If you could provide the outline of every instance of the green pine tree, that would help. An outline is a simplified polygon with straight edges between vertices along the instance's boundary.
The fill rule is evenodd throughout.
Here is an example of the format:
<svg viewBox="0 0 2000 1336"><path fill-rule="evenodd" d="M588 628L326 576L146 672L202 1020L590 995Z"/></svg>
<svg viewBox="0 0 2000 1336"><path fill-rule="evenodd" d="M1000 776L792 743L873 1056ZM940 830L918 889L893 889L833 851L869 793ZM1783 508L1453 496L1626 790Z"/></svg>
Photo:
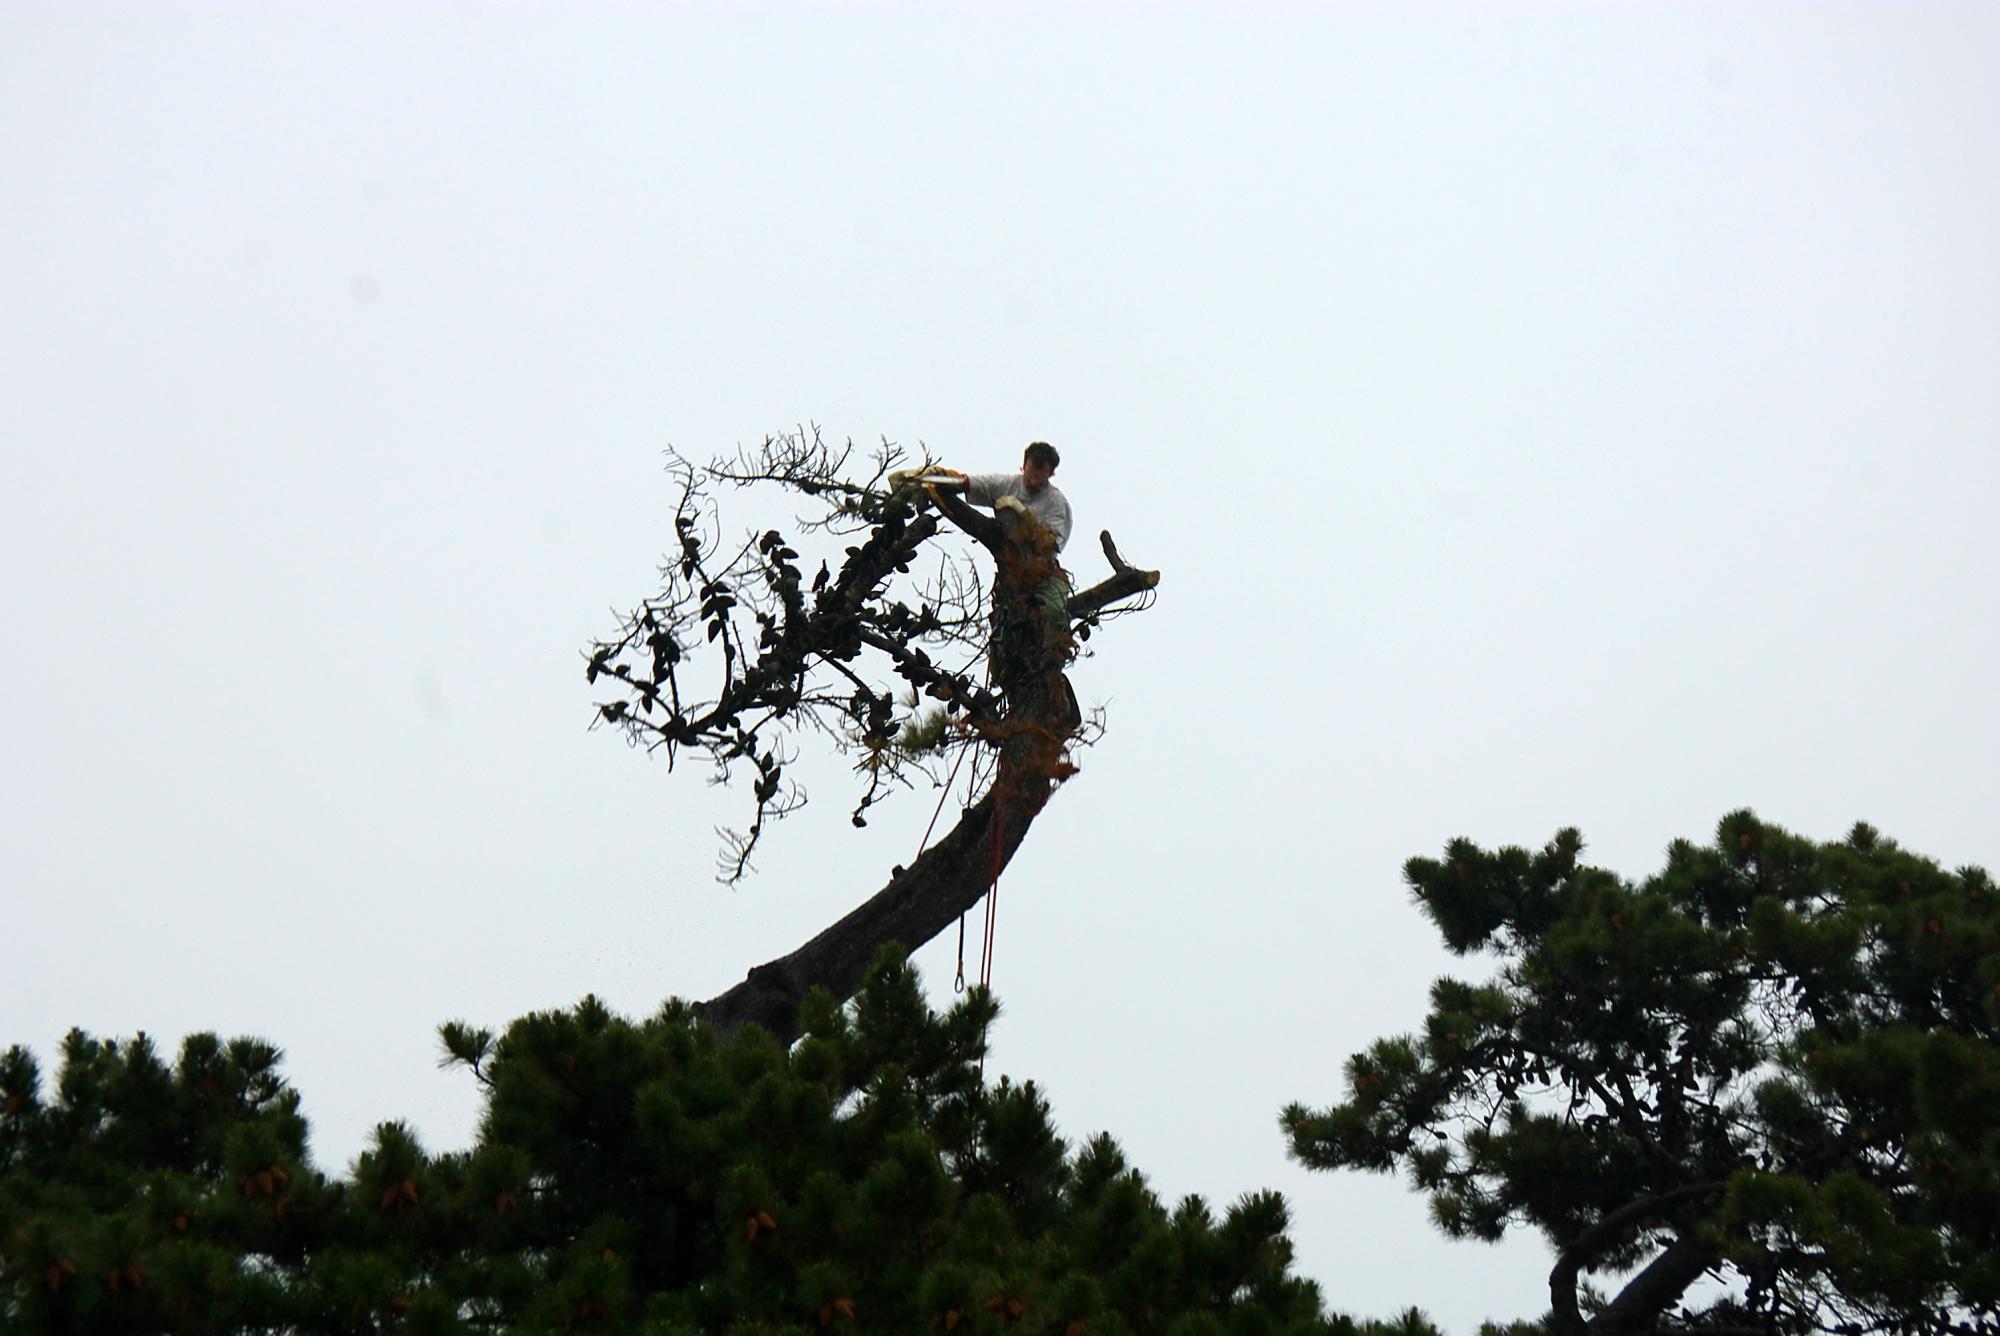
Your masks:
<svg viewBox="0 0 2000 1336"><path fill-rule="evenodd" d="M475 1146L462 1153L430 1154L403 1124L384 1124L344 1180L311 1168L297 1094L282 1081L269 1044L194 1036L168 1068L143 1037L124 1044L70 1035L54 1091L44 1093L32 1057L17 1047L0 1064L0 1327L10 1332L479 1332L818 1333L822 1332L1081 1333L1435 1335L1415 1313L1386 1328L1326 1316L1317 1286L1292 1274L1287 1209L1276 1193L1251 1193L1220 1213L1193 1197L1169 1211L1107 1135L1070 1149L1053 1130L1048 1101L1034 1084L984 1083L978 1065L995 1004L977 989L942 1016L926 1005L914 969L891 953L847 1007L818 992L805 1007L805 1036L789 1050L752 1025L726 1039L679 1002L635 1023L588 998L571 1010L524 1016L499 1036L456 1023L442 1028L448 1061L467 1067L488 1097Z"/></svg>
<svg viewBox="0 0 2000 1336"><path fill-rule="evenodd" d="M1317 1113L1296 1105L1283 1114L1293 1154L1311 1168L1403 1169L1429 1197L1436 1223L1449 1235L1493 1240L1517 1224L1540 1229L1557 1253L1544 1331L1562 1336L1676 1329L1742 1333L2000 1331L2000 920L1993 881L1977 867L1951 873L1858 825L1844 842L1819 845L1742 812L1724 818L1712 848L1676 841L1661 872L1637 886L1580 862L1581 837L1567 829L1539 852L1452 842L1442 859L1411 859L1405 878L1454 953L1491 952L1500 966L1488 982L1437 981L1422 1033L1383 1040L1347 1062L1347 1099Z"/></svg>

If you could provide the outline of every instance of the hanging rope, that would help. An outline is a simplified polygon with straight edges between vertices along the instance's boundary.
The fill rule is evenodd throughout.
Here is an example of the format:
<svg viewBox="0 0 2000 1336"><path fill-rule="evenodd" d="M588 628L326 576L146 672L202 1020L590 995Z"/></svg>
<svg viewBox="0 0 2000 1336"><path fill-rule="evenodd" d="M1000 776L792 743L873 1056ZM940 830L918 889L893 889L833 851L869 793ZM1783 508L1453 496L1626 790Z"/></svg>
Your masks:
<svg viewBox="0 0 2000 1336"><path fill-rule="evenodd" d="M990 993L997 918L997 896L1002 857L1005 825L1005 808L999 794L1005 779L1005 763L1003 758L996 770L991 865L988 893L985 898L985 916L980 978L980 985ZM982 1026L979 1074L983 1086L985 1055L985 1030Z"/></svg>
<svg viewBox="0 0 2000 1336"><path fill-rule="evenodd" d="M964 974L965 934L965 916L962 911L958 926L957 965L953 986L955 994L963 994L966 986Z"/></svg>
<svg viewBox="0 0 2000 1336"><path fill-rule="evenodd" d="M922 856L946 800L970 749L974 739L968 738L961 746L959 758L942 792L939 800L917 850L917 856Z"/></svg>
<svg viewBox="0 0 2000 1336"><path fill-rule="evenodd" d="M919 845L916 857L921 857L933 832L942 810L967 756L971 753L975 739L968 737L961 746L960 754L946 783ZM955 995L965 991L965 915L961 913L959 924L957 967L953 986ZM970 783L966 805L970 805Z"/></svg>
<svg viewBox="0 0 2000 1336"><path fill-rule="evenodd" d="M990 989L991 984L997 910L997 894L1005 827L1004 806L996 799L994 807L991 867L986 905L980 974L980 986Z"/></svg>
<svg viewBox="0 0 2000 1336"><path fill-rule="evenodd" d="M995 927L995 907L999 869L1000 843L1000 831L1004 826L999 799L996 797L994 811L996 830L993 845L993 864L988 880L989 890L986 896L981 950L980 985L990 991ZM958 973L955 991L963 993L965 912L960 917ZM967 805L971 805L976 777L968 786ZM998 788L998 772L996 768L995 790ZM983 1057L981 1068L983 1076Z"/></svg>
<svg viewBox="0 0 2000 1336"><path fill-rule="evenodd" d="M984 909L983 935L979 973L979 986L990 991L991 985L997 918L997 896L1005 836L1004 804L996 796L992 818L991 863ZM966 758L973 749L975 739L967 737L918 846L916 857L921 858ZM960 912L957 963L953 987L955 995L965 992L965 912ZM996 794L1005 778L1005 766L1003 761L996 767L994 786ZM968 781L966 804L970 808L978 777L976 772ZM983 1082L985 1056L982 1044L978 1071Z"/></svg>

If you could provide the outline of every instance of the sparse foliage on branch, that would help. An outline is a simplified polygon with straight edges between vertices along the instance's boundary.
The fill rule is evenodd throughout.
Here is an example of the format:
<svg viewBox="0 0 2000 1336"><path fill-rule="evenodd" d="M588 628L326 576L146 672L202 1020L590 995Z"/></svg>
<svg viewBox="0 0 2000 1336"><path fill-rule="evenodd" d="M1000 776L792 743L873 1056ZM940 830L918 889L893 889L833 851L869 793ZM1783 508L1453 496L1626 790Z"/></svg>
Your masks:
<svg viewBox="0 0 2000 1336"><path fill-rule="evenodd" d="M703 465L670 453L668 467L678 494L673 524L677 546L661 569L662 587L627 616L615 635L591 647L587 673L593 684L617 684L619 694L599 705L599 718L672 761L690 748L704 754L720 780L751 771L752 820L731 842L722 867L727 880L740 877L766 824L799 808L806 796L785 770L806 735L854 758L861 785L854 821L918 771L932 773L948 738L962 734L994 747L1006 736L1008 674L987 672L994 624L986 588L967 544L955 541L937 497L918 486L891 487L888 474L911 459L887 443L865 457L802 431ZM735 533L722 515L717 494L752 489L789 493L805 510L789 527ZM1058 617L1058 633L1030 654L1059 670L1074 652L1067 617ZM998 521L975 515L975 535L996 546ZM1008 554L1019 567L1034 558L1026 543L1013 543ZM1044 550L1042 580L1059 570Z"/></svg>
<svg viewBox="0 0 2000 1336"><path fill-rule="evenodd" d="M967 552L927 552L941 521L937 512L919 513L918 497L889 491L884 480L903 452L884 445L855 482L848 479L855 452L804 435L768 439L761 448L702 466L670 453L669 470L679 493L673 523L677 547L661 568L662 588L626 617L616 636L591 647L588 674L592 683L616 682L621 694L599 706L599 717L672 762L686 749L703 753L720 781L750 769L753 815L745 832L732 838L722 869L729 880L741 876L767 823L799 808L806 795L785 773L802 734L814 734L840 752L859 755L863 784L855 821L928 755L897 745L915 722L910 692L979 723L998 719L998 700L970 673L984 649L984 596ZM810 560L776 527L744 535L727 530L714 493L762 485L789 490L814 511L797 519L798 541L815 550Z"/></svg>
<svg viewBox="0 0 2000 1336"><path fill-rule="evenodd" d="M1552 1336L1674 1330L1769 1336L1927 1332L1987 1336L2000 1330L2000 910L1993 881L1977 867L1951 873L1858 825L1844 842L1815 844L1739 812L1723 820L1713 847L1673 843L1664 870L1639 886L1580 861L1581 837L1567 829L1539 852L1453 842L1442 859L1411 859L1405 876L1454 953L1493 952L1501 966L1489 982L1437 981L1423 1032L1381 1041L1348 1061L1346 1100L1318 1112L1294 1105L1284 1116L1294 1155L1310 1167L1408 1171L1447 1234L1489 1240L1520 1224L1540 1229L1557 1253L1544 1328Z"/></svg>

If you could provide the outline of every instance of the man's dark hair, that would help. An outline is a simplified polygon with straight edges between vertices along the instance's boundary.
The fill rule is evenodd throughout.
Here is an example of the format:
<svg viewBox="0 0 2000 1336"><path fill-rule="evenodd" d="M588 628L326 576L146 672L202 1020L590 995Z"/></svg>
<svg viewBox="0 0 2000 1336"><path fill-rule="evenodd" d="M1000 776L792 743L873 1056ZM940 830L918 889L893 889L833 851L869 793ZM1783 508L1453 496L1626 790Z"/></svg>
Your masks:
<svg viewBox="0 0 2000 1336"><path fill-rule="evenodd" d="M1051 473L1059 467L1060 456L1053 446L1043 440L1029 443L1024 452L1024 462L1032 462L1047 468Z"/></svg>

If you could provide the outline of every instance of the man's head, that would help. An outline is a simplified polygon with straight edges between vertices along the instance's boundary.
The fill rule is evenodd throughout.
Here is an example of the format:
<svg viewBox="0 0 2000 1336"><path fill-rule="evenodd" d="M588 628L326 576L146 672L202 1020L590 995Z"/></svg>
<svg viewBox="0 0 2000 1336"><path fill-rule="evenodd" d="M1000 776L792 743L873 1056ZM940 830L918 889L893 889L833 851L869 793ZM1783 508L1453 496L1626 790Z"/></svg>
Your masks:
<svg viewBox="0 0 2000 1336"><path fill-rule="evenodd" d="M1024 484L1030 492L1037 492L1047 485L1060 462L1060 457L1055 448L1046 442L1038 441L1028 445L1024 453L1021 474Z"/></svg>

